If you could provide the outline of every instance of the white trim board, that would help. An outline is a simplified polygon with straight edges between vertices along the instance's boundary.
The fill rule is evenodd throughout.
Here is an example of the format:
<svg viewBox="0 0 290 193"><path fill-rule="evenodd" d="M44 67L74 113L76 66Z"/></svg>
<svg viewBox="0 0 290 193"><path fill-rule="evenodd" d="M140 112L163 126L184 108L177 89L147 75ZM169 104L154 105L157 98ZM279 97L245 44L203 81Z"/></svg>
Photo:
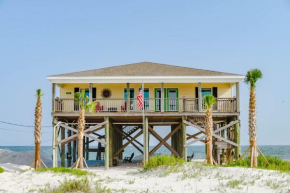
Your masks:
<svg viewBox="0 0 290 193"><path fill-rule="evenodd" d="M159 82L168 83L199 83L197 82L206 83L233 83L242 81L244 78L244 76L106 76L84 77L55 77L51 76L53 77L47 77L47 79L53 83L63 84L66 83L138 83L142 82L147 83L161 83Z"/></svg>

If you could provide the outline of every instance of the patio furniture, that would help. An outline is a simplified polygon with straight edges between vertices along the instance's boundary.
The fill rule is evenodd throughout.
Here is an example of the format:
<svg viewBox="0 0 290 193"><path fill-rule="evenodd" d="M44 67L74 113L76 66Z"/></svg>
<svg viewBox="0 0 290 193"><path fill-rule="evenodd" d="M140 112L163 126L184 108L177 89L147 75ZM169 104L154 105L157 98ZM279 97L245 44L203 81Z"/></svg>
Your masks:
<svg viewBox="0 0 290 193"><path fill-rule="evenodd" d="M124 158L123 163L132 163L132 160L134 156L134 153L132 153L130 157L126 157Z"/></svg>

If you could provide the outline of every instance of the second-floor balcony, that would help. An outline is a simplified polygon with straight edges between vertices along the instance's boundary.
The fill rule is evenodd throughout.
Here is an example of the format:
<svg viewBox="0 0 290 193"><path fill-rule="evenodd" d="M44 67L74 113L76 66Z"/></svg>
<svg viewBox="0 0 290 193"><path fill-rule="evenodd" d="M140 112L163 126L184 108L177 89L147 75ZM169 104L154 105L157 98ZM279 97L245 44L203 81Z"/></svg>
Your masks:
<svg viewBox="0 0 290 193"><path fill-rule="evenodd" d="M144 111L147 112L184 112L192 113L197 112L204 112L206 108L203 102L199 108L199 100L196 98L167 98L163 99L159 98L144 98ZM97 102L96 109L96 113L107 112L115 113L142 112L143 108L138 108L138 99L134 98L127 101L126 99L111 98L109 99L92 99ZM79 111L79 105L72 99L60 98L56 98L53 111L57 113L74 113ZM217 98L216 103L213 107L213 112L228 113L232 113L237 112L237 103L236 98Z"/></svg>

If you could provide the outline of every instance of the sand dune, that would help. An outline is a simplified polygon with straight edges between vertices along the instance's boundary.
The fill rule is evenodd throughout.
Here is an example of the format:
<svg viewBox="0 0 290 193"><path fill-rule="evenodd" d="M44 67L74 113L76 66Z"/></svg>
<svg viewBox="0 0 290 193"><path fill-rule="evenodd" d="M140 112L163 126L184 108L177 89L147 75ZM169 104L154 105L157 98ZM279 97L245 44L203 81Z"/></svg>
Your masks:
<svg viewBox="0 0 290 193"><path fill-rule="evenodd" d="M34 152L15 152L13 151L0 149L0 163L8 163L20 165L25 165L29 166L33 163L34 159ZM42 160L46 163L47 163L51 161L47 159L43 157L42 156Z"/></svg>
<svg viewBox="0 0 290 193"><path fill-rule="evenodd" d="M118 167L113 167L106 171L103 167L95 167L90 168L90 172L96 174L87 176L92 187L98 183L103 187L109 188L114 192L170 192L174 193L209 192L215 193L222 192L233 192L242 193L246 192L257 193L261 192L266 193L284 192L287 193L290 191L290 174L267 170L233 167L212 167L204 165L199 160L192 162L186 163L181 166L175 167L161 167L157 169L145 172L140 172L141 168L136 164L123 164ZM84 178L66 174L61 174L49 172L40 173L29 170L29 166L33 161L33 152L15 152L4 150L0 150L0 167L4 168L4 173L0 173L0 192L39 192L39 189L48 185L52 187L57 186L66 179L79 179Z"/></svg>
<svg viewBox="0 0 290 193"><path fill-rule="evenodd" d="M110 188L112 192L148 192L152 193L157 192L185 193L200 192L206 193L209 192L215 193L222 192L228 192L243 193L247 192L256 193L262 192L264 193L289 192L290 188L290 174L267 170L263 170L246 168L233 168L213 167L205 166L198 162L191 162L185 164L179 168L162 168L146 172L140 172L138 165L126 164L119 167L114 167L104 171L104 167L90 168L90 171L96 175L87 176L92 187L97 183L104 187ZM60 182L64 182L65 178L70 179L80 179L83 177L78 177L67 174L58 174L49 172L39 173L32 170L25 170L29 167L13 164L0 164L6 171L0 174L0 192L39 192L38 190L48 185L52 187L58 186Z"/></svg>

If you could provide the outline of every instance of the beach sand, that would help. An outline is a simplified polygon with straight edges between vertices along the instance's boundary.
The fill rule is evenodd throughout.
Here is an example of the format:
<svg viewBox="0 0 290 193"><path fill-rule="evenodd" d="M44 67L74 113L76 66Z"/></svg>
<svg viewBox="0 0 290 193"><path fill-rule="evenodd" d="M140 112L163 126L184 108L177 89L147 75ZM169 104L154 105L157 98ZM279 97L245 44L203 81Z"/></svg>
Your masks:
<svg viewBox="0 0 290 193"><path fill-rule="evenodd" d="M265 193L276 192L283 192L287 193L290 189L290 174L282 173L274 171L244 168L237 168L211 167L202 165L200 162L191 162L179 167L165 168L160 168L152 171L142 172L138 171L142 169L137 165L128 164L117 167L113 167L105 171L103 167L91 168L88 170L96 175L87 177L93 187L97 182L103 187L109 188L114 192L190 192L248 192L261 192ZM4 168L5 172L0 174L0 192L39 192L39 188L43 188L49 184L52 188L66 179L79 179L83 178L68 174L61 174L49 172L41 173L30 170L28 166L23 166L15 164L5 164L1 163L0 167Z"/></svg>
<svg viewBox="0 0 290 193"><path fill-rule="evenodd" d="M113 167L106 171L103 167L93 167L88 170L95 175L87 175L91 187L95 189L97 182L101 187L105 187L113 192L178 192L182 193L191 192L227 192L231 193L238 192L243 193L245 192L254 193L258 192L269 193L275 192L290 193L290 174L274 171L257 169L234 167L211 167L202 164L202 160L195 160L181 166L169 167L160 167L157 169L145 172L141 172L142 168L137 164L123 164L118 167ZM70 174L64 174L48 172L40 173L33 170L29 170L29 166L33 161L33 152L16 152L4 150L0 150L0 166L5 170L4 173L0 173L0 192L39 192L40 189L47 186L56 187L66 179L81 179L85 176L78 177Z"/></svg>

